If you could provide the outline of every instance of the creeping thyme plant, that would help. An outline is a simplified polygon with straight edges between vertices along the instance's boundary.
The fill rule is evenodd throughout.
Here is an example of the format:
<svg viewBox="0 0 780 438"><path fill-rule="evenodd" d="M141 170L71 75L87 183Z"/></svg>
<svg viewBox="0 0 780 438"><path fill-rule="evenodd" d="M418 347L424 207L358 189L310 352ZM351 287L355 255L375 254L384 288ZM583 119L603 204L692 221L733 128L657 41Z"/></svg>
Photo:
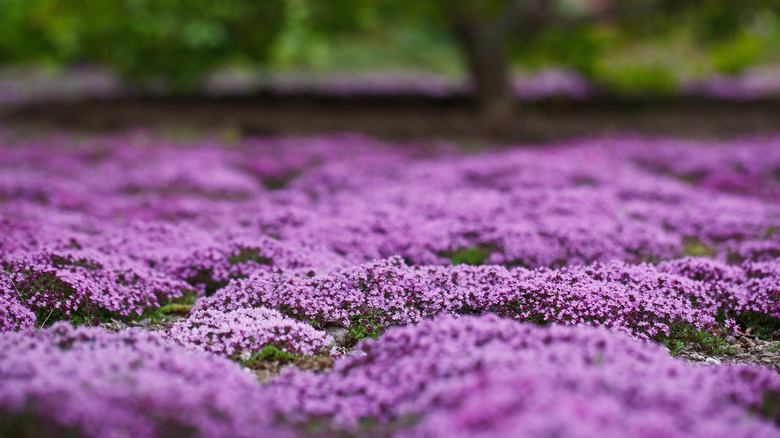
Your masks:
<svg viewBox="0 0 780 438"><path fill-rule="evenodd" d="M583 141L540 149L499 149L464 155L454 146L393 145L357 135L245 140L229 148L212 140L184 146L143 134L75 139L67 136L34 139L0 138L0 436L409 436L604 436L779 437L780 379L771 370L747 366L693 366L669 356L688 342L726 352L722 339L751 323L762 337L780 326L780 138L754 139L717 144L634 138ZM240 366L250 360L302 360L341 355L358 341L354 354L336 359L330 374L289 369L262 384ZM101 328L111 321L136 323L152 314L162 333L131 329L113 333ZM347 332L340 346L326 329Z"/></svg>

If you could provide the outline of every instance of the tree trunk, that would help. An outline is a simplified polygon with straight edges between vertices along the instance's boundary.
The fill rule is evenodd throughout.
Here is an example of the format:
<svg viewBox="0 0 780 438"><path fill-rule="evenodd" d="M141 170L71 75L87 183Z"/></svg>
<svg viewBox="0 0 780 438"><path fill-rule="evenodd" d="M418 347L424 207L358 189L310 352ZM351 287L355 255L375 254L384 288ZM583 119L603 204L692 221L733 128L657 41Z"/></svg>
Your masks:
<svg viewBox="0 0 780 438"><path fill-rule="evenodd" d="M506 47L508 38L504 30L494 24L487 22L470 21L466 23L459 23L456 28L456 32L471 75L471 79L475 88L474 92L475 102L481 114L490 118L504 118L513 114L515 99L510 79L509 65Z"/></svg>

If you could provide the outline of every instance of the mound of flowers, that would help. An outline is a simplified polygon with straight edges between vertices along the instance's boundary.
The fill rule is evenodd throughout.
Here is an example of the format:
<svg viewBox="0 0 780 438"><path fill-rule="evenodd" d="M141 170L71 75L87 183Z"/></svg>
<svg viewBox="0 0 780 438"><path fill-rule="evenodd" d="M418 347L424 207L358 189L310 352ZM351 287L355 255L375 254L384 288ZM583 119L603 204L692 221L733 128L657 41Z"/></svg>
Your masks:
<svg viewBox="0 0 780 438"><path fill-rule="evenodd" d="M546 323L599 325L647 338L667 338L673 330L688 327L700 330L732 328L736 317L752 312L776 318L780 316L780 273L777 262L745 262L733 265L701 257L689 257L654 265L617 262L551 269L506 268L501 266L410 266L397 256L321 275L312 276L295 271L260 272L244 279L234 281L211 296L199 300L195 307L201 311L215 309L228 312L249 307L267 307L281 309L289 316L322 324L337 323L348 327L356 325L370 333L380 333L390 326L416 323L441 314L478 314L489 312L519 320Z"/></svg>
<svg viewBox="0 0 780 438"><path fill-rule="evenodd" d="M750 367L693 367L673 359L662 348L604 330L581 327L542 327L486 316L428 320L416 326L392 329L375 341L367 341L360 346L360 354L338 361L333 372L325 375L290 371L271 383L269 389L287 421L305 428L316 421L333 428L330 432L371 436L391 431L393 436L414 437L462 436L467 437L509 436L620 437L774 437L779 433L774 422L780 420L780 378L771 371Z"/></svg>
<svg viewBox="0 0 780 438"><path fill-rule="evenodd" d="M238 355L252 355L262 352L264 348L272 347L280 352L291 355L312 357L327 354L334 341L330 336L323 332L315 330L312 326L284 316L277 311L265 308L243 308L227 312L207 308L193 312L184 322L177 323L169 330L169 337L182 344L193 348L229 356Z"/></svg>
<svg viewBox="0 0 780 438"><path fill-rule="evenodd" d="M0 331L10 331L18 329L30 328L34 326L35 322L35 315L26 307L17 300L0 296Z"/></svg>
<svg viewBox="0 0 780 438"><path fill-rule="evenodd" d="M208 437L224 437L285 436L272 428L272 413L262 407L270 402L253 377L228 360L182 348L154 333L137 330L129 330L114 334L95 328L74 328L66 323L59 323L46 330L36 332L30 331L0 333L0 436L161 437L199 436Z"/></svg>
<svg viewBox="0 0 780 438"><path fill-rule="evenodd" d="M359 345L357 354L337 361L333 372L324 375L290 369L264 387L236 364L214 355L185 349L155 333L133 329L112 334L96 328L74 328L62 322L44 330L0 333L0 430L5 436L166 437L283 436L475 436L582 437L598 436L677 437L777 437L780 418L780 377L766 369L746 366L694 367L670 357L663 347L600 328L526 325L494 316L472 317L441 317L408 327L390 329L376 341L370 340Z"/></svg>

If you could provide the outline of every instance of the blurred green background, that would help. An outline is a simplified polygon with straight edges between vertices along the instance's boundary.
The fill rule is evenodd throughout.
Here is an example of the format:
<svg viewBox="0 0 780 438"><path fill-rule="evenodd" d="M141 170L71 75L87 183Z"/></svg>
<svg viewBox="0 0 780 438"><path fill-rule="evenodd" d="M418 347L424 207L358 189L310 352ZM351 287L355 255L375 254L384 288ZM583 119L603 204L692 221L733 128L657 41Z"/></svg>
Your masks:
<svg viewBox="0 0 780 438"><path fill-rule="evenodd" d="M549 67L573 69L606 89L640 93L673 93L681 81L720 74L736 74L753 65L780 61L780 2L773 0L538 0L421 0L416 2L379 0L0 0L0 65L32 65L52 69L85 64L105 67L130 84L161 83L172 92L185 93L195 90L207 75L227 67L260 73L302 71L318 73L415 70L475 79L478 95L482 82L502 77L496 68L508 75ZM485 90L483 98L489 101L497 91Z"/></svg>

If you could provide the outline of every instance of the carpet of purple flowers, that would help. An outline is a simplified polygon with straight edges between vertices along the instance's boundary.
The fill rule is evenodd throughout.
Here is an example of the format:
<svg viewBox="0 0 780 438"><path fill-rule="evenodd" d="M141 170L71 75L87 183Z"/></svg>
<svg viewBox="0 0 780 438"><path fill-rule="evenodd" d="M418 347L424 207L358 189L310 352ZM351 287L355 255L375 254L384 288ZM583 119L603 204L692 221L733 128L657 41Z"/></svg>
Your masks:
<svg viewBox="0 0 780 438"><path fill-rule="evenodd" d="M230 144L213 141L181 144L140 133L122 136L25 138L0 136L0 436L156 437L161 436L279 436L780 437L780 378L771 370L748 366L695 367L673 358L658 342L699 335L719 337L756 318L777 325L780 311L780 138L749 139L718 144L635 138L587 140L546 148L499 149L467 154L447 144L389 144L355 135L245 140ZM338 354L327 328L346 328L352 341L361 340L354 354L336 360L333 372L327 374L290 370L262 385L240 366L268 354L300 360ZM192 311L160 334L134 329L112 334L96 326L102 321L162 318L169 309Z"/></svg>

